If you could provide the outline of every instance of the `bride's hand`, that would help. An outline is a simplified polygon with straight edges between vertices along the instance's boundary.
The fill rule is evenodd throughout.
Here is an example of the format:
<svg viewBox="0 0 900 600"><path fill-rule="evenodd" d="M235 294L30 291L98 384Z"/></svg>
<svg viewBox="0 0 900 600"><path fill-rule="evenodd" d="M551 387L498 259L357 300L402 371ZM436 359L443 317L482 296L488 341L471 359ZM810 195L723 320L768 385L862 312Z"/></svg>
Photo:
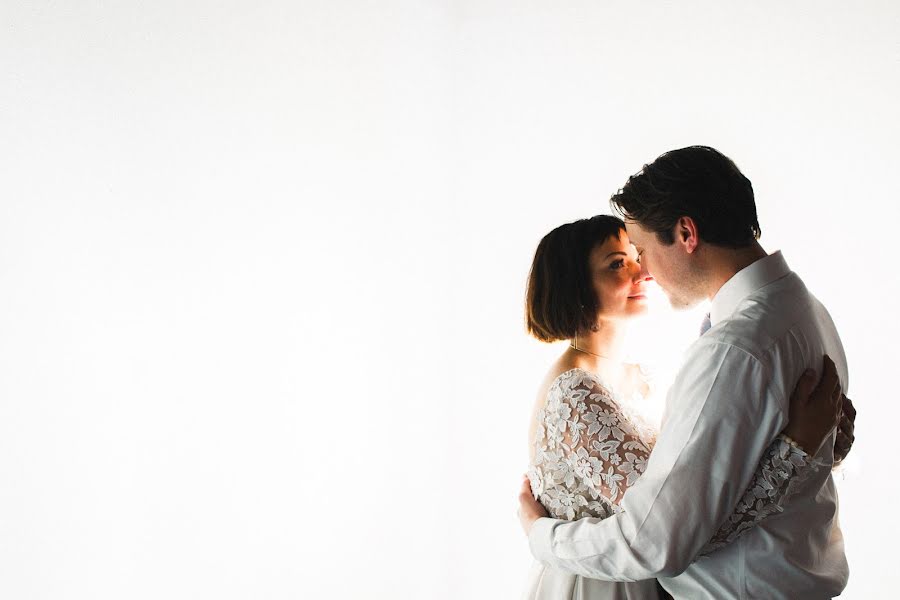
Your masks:
<svg viewBox="0 0 900 600"><path fill-rule="evenodd" d="M842 402L842 393L835 365L827 355L823 359L822 377L816 385L815 373L808 369L797 384L790 398L789 422L783 433L794 440L810 456L815 455L824 440L837 425L841 416Z"/></svg>
<svg viewBox="0 0 900 600"><path fill-rule="evenodd" d="M854 431L855 425L856 412L851 400L842 394L842 410L835 441L834 454L834 460L836 465L842 462L849 452L855 439Z"/></svg>

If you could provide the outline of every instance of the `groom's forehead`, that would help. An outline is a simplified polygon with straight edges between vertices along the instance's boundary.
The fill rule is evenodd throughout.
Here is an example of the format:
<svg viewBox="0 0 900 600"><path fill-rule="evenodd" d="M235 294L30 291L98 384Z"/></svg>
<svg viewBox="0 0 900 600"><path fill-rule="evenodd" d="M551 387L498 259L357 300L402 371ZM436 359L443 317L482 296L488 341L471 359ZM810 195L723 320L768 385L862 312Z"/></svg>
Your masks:
<svg viewBox="0 0 900 600"><path fill-rule="evenodd" d="M642 240L646 232L641 228L639 224L633 221L625 221L625 225L626 231L632 243L637 244Z"/></svg>

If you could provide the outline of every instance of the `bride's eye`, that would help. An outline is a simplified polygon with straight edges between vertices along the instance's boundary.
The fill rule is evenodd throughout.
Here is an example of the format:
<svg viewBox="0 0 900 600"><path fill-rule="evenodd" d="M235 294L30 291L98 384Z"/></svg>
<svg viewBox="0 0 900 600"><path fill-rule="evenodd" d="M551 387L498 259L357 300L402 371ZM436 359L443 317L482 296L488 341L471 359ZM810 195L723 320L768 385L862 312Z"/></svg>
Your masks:
<svg viewBox="0 0 900 600"><path fill-rule="evenodd" d="M620 269L624 267L624 259L618 259L612 262L610 266L611 269L616 270Z"/></svg>

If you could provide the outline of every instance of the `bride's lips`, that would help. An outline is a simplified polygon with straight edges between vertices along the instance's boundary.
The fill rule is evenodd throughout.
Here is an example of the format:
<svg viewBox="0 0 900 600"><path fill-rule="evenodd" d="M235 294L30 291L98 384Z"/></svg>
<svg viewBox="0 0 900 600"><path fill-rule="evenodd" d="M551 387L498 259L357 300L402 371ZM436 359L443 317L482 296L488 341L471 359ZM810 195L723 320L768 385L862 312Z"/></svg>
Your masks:
<svg viewBox="0 0 900 600"><path fill-rule="evenodd" d="M645 299L647 298L646 293L643 289L637 293L633 294L628 297L630 299Z"/></svg>

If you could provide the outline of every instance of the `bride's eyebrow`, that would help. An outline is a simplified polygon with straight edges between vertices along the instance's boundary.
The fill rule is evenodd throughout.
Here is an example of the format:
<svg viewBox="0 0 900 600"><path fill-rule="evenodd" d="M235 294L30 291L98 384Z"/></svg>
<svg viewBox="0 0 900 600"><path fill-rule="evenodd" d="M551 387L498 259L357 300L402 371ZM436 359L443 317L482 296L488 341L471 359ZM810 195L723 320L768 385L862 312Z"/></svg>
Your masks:
<svg viewBox="0 0 900 600"><path fill-rule="evenodd" d="M605 260L614 255L620 254L624 256L628 256L627 255L625 252L619 251L615 251L610 253L603 259Z"/></svg>

